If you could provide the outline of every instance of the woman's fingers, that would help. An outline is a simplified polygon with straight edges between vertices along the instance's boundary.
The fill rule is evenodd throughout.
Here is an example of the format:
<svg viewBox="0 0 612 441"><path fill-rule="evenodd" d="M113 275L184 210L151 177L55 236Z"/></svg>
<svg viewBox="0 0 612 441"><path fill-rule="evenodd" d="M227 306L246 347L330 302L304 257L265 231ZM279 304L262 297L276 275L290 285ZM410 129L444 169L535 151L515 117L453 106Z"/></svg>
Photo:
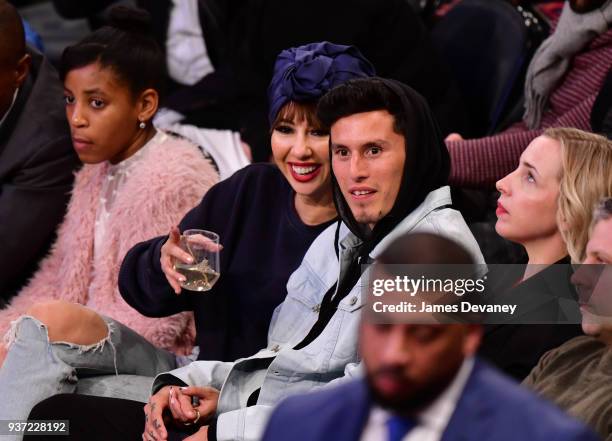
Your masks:
<svg viewBox="0 0 612 441"><path fill-rule="evenodd" d="M169 408L171 413L174 420L178 421L183 422L184 418L180 409L180 408L175 401L174 396L174 387L170 387L169 396Z"/></svg>
<svg viewBox="0 0 612 441"><path fill-rule="evenodd" d="M165 255L173 259L180 261L184 263L193 263L193 257L189 253L182 249L179 245L174 243L166 242L162 247L162 257Z"/></svg>
<svg viewBox="0 0 612 441"><path fill-rule="evenodd" d="M162 257L161 262L161 267L168 282L171 286L176 294L180 294L181 290L180 282L185 280L184 276L174 270L174 266L170 259Z"/></svg>
<svg viewBox="0 0 612 441"><path fill-rule="evenodd" d="M181 292L181 287L179 283L174 279L170 278L167 275L166 278L168 282L172 288L175 293L175 294L179 295Z"/></svg>
<svg viewBox="0 0 612 441"><path fill-rule="evenodd" d="M462 141L465 139L458 133L450 133L445 139L445 141L449 142L458 141Z"/></svg>
<svg viewBox="0 0 612 441"><path fill-rule="evenodd" d="M219 390L211 387L205 387L192 386L188 387L183 387L179 389L183 394L191 396L196 396L200 398L205 399L218 398Z"/></svg>
<svg viewBox="0 0 612 441"><path fill-rule="evenodd" d="M180 388L176 387L173 387L170 392L170 406L173 417L183 423L192 423L198 415L191 404L191 397L182 394Z"/></svg>
<svg viewBox="0 0 612 441"><path fill-rule="evenodd" d="M181 262L189 264L193 262L193 257L179 246L180 240L180 232L176 226L171 228L167 241L162 247L160 261L161 267L168 282L176 294L180 294L181 290L181 283L185 280L184 276L175 270L175 262Z"/></svg>
<svg viewBox="0 0 612 441"><path fill-rule="evenodd" d="M195 234L189 236L184 239L188 246L194 247L199 250L205 250L211 252L217 252L222 250L223 246L217 243L210 238L200 234Z"/></svg>
<svg viewBox="0 0 612 441"><path fill-rule="evenodd" d="M209 387L197 387L194 386L188 387L181 388L181 393L187 396L193 397L197 397L197 405L193 406L198 409L202 418L205 419L214 414L217 408L219 394L219 390Z"/></svg>

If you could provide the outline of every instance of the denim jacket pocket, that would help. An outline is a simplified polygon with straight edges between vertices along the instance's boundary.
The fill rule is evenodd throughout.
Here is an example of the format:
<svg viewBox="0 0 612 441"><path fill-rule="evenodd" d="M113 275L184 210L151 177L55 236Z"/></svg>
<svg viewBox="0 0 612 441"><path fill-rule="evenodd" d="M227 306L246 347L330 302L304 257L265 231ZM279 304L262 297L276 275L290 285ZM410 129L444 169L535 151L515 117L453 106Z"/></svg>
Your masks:
<svg viewBox="0 0 612 441"><path fill-rule="evenodd" d="M327 290L322 281L309 270L308 266L303 264L299 269L292 274L287 284L288 294L275 315L274 327L270 330L269 341L273 344L278 344L290 342L299 342L316 322L320 308L321 299Z"/></svg>
<svg viewBox="0 0 612 441"><path fill-rule="evenodd" d="M366 282L367 278L363 275L358 281L356 285L342 301L338 304L338 310L343 311L350 312L354 312L358 310L364 306L367 300L367 291L366 293L367 286Z"/></svg>

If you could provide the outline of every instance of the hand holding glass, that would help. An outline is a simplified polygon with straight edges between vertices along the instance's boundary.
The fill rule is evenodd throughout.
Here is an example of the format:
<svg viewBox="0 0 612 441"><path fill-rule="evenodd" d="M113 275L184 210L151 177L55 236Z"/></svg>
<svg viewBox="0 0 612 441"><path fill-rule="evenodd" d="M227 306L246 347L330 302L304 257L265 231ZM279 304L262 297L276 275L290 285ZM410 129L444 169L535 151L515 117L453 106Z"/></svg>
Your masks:
<svg viewBox="0 0 612 441"><path fill-rule="evenodd" d="M184 263L175 259L174 265L174 269L186 278L180 283L182 288L193 291L203 292L211 289L218 279L220 275L219 252L220 248L219 241L219 236L215 233L210 231L194 229L184 231L180 238L180 247L194 258L192 263Z"/></svg>

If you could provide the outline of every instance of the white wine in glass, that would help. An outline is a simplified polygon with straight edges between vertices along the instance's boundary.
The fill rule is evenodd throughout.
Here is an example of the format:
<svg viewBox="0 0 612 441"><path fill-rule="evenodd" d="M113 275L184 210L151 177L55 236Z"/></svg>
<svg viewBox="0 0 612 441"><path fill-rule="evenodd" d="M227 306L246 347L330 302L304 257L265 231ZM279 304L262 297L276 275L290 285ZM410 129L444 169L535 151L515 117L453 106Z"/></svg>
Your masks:
<svg viewBox="0 0 612 441"><path fill-rule="evenodd" d="M180 284L184 288L193 291L207 291L211 289L220 276L219 272L213 270L205 258L203 261L197 264L192 264L176 263L175 266L176 271L183 275L187 279Z"/></svg>
<svg viewBox="0 0 612 441"><path fill-rule="evenodd" d="M175 270L184 276L186 280L181 282L181 286L189 291L204 292L210 290L220 277L219 247L219 236L215 233L210 231L194 229L184 230L181 236L180 243L181 248L191 255L194 262L189 264L178 261L174 263Z"/></svg>

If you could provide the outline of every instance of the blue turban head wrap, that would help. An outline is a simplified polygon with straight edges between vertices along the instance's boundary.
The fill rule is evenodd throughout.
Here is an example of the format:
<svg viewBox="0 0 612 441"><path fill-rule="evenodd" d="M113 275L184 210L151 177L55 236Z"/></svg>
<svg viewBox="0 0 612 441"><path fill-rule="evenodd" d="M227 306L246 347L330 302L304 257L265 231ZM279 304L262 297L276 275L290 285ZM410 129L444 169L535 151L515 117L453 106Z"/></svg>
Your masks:
<svg viewBox="0 0 612 441"><path fill-rule="evenodd" d="M354 78L375 76L375 70L373 66L361 53L355 46L338 45L327 42L319 42L288 49L281 52L277 58L271 83L268 89L269 106L268 123L272 124L281 108L289 101L313 101L318 99L334 87Z"/></svg>

